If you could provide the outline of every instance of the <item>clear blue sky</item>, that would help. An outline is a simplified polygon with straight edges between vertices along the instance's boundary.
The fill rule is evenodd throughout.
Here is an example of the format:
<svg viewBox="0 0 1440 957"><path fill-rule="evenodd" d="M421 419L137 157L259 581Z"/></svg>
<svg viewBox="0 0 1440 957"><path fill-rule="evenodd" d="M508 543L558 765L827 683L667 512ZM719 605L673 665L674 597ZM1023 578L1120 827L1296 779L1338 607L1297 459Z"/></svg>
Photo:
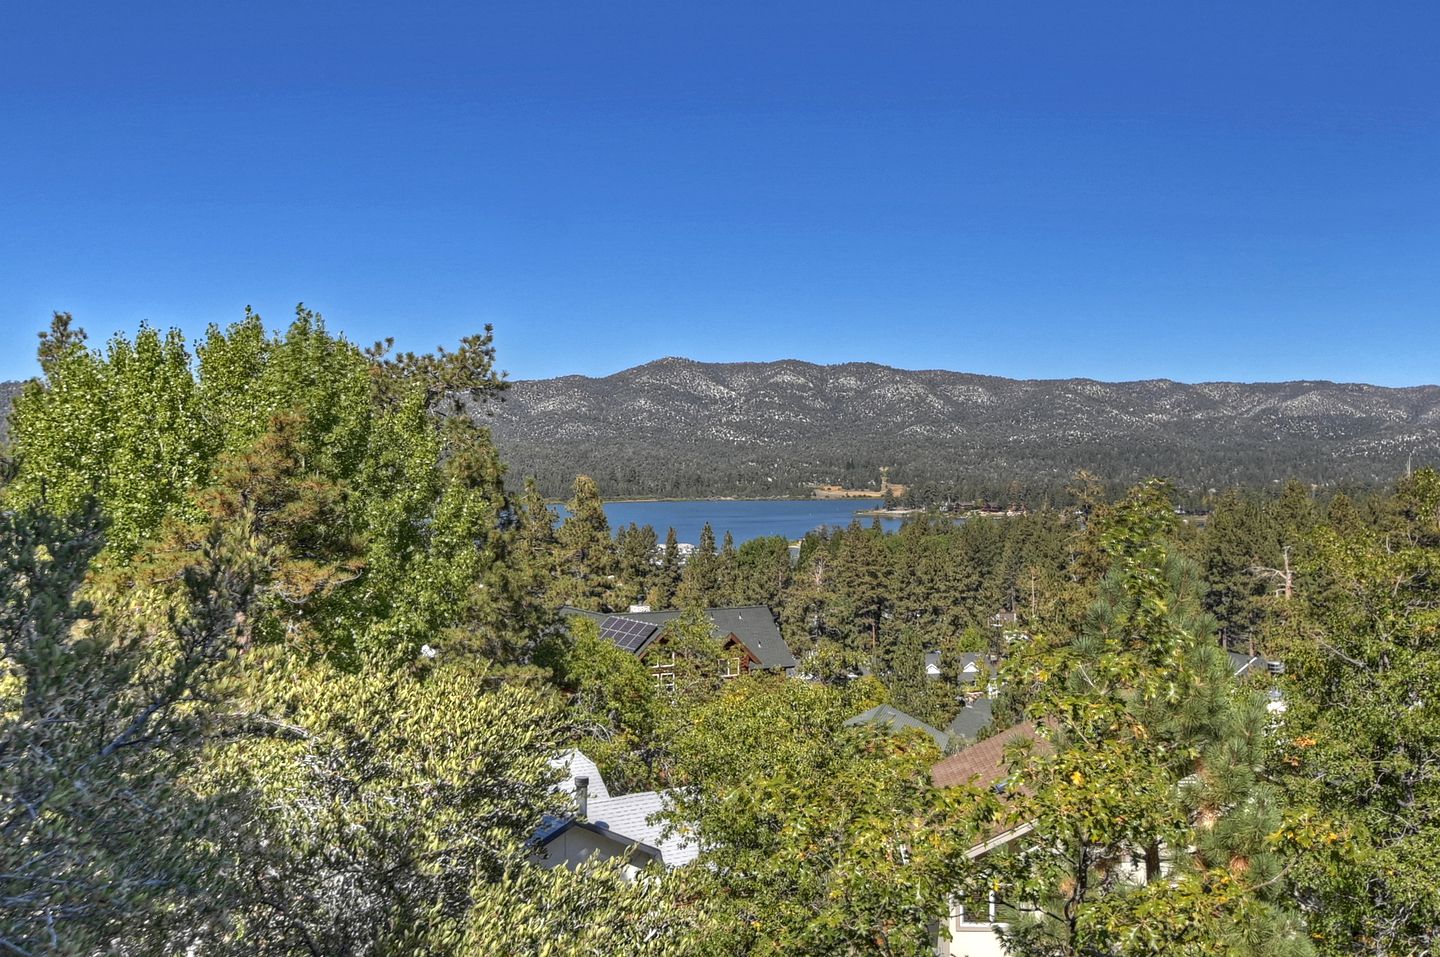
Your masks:
<svg viewBox="0 0 1440 957"><path fill-rule="evenodd" d="M612 371L653 358L862 360L1030 377L1325 378L1404 384L1440 381L1440 3L1428 2L944 3L546 3L141 3L7 4L0 55L0 378L32 375L34 336L55 309L71 310L96 339L146 320L196 333L253 305L276 324L302 299L357 341L393 334L405 348L428 348L494 322L503 364L515 378Z"/></svg>

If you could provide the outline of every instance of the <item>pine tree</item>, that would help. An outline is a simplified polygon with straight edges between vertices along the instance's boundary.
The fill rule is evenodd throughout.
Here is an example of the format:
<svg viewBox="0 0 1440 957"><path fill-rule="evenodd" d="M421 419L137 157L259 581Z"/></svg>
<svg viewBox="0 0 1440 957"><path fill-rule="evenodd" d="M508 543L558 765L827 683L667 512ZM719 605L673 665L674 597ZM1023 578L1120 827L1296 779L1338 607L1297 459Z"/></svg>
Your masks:
<svg viewBox="0 0 1440 957"><path fill-rule="evenodd" d="M1292 479L1286 483L1279 498L1270 509L1271 517L1281 544L1298 547L1310 533L1316 521L1316 508L1309 488L1297 480Z"/></svg>
<svg viewBox="0 0 1440 957"><path fill-rule="evenodd" d="M833 558L829 540L816 533L806 536L802 546L800 562L781 602L780 619L782 634L794 653L803 657L823 642L835 642L839 636L839 617L832 572Z"/></svg>
<svg viewBox="0 0 1440 957"><path fill-rule="evenodd" d="M707 521L702 529L699 543L685 563L675 600L679 608L704 608L714 605L720 589L720 562L716 550L715 536L711 526Z"/></svg>
<svg viewBox="0 0 1440 957"><path fill-rule="evenodd" d="M554 605L566 604L589 610L607 610L612 609L619 566L614 544L597 485L589 476L580 475L574 481L572 498L567 505L569 512L557 532L556 564L558 569L551 600Z"/></svg>
<svg viewBox="0 0 1440 957"><path fill-rule="evenodd" d="M617 535L616 545L622 594L622 604L643 603L653 589L658 570L656 564L658 541L654 528L648 525L641 526L631 523Z"/></svg>
<svg viewBox="0 0 1440 957"><path fill-rule="evenodd" d="M789 543L781 536L768 536L750 540L741 545L736 553L737 581L735 602L739 604L763 604L778 610L783 594L793 579Z"/></svg>
<svg viewBox="0 0 1440 957"><path fill-rule="evenodd" d="M517 553L525 556L526 560L536 565L544 565L550 562L556 547L556 516L541 494L533 477L526 477L524 488L515 505L515 517L517 533Z"/></svg>
<svg viewBox="0 0 1440 957"><path fill-rule="evenodd" d="M1151 483L1137 489L1105 518L1099 541L1113 564L1077 638L1048 647L1043 639L1021 653L1014 675L1040 688L1030 712L1045 719L1055 753L1029 756L1020 772L1034 796L1021 799L1035 828L1030 839L1055 853L997 861L996 867L1019 866L1009 877L1010 901L1042 903L1043 916L1017 922L1008 935L1012 954L1078 957L1090 953L1226 954L1259 957L1307 954L1311 947L1296 914L1286 903L1289 890L1273 838L1282 823L1277 790L1266 779L1266 713L1262 697L1233 683L1224 653L1213 639L1214 620L1203 609L1200 570L1166 545L1174 520L1168 487ZM1142 862L1150 880L1142 887L1112 877L1131 862ZM1174 868L1159 881L1164 859Z"/></svg>
<svg viewBox="0 0 1440 957"><path fill-rule="evenodd" d="M741 604L739 571L737 553L732 534L727 529L718 557L717 576L717 585L713 603L718 606Z"/></svg>
<svg viewBox="0 0 1440 957"><path fill-rule="evenodd" d="M1339 493L1332 498L1326 509L1325 522L1331 529L1344 536L1360 533L1364 529L1365 519L1351 498L1343 493Z"/></svg>
<svg viewBox="0 0 1440 957"><path fill-rule="evenodd" d="M683 568L676 531L672 525L667 531L660 566L654 580L648 602L653 608L666 609L673 607Z"/></svg>
<svg viewBox="0 0 1440 957"><path fill-rule="evenodd" d="M856 519L841 536L833 572L833 584L851 647L874 654L878 648L881 624L891 600L890 586L891 574L889 555L881 534L862 529Z"/></svg>
<svg viewBox="0 0 1440 957"><path fill-rule="evenodd" d="M1206 606L1218 621L1221 642L1231 645L1252 641L1262 614L1262 599L1266 585L1253 571L1256 565L1278 563L1281 557L1281 546L1266 513L1253 498L1231 491L1217 503L1205 532L1200 558L1209 587Z"/></svg>

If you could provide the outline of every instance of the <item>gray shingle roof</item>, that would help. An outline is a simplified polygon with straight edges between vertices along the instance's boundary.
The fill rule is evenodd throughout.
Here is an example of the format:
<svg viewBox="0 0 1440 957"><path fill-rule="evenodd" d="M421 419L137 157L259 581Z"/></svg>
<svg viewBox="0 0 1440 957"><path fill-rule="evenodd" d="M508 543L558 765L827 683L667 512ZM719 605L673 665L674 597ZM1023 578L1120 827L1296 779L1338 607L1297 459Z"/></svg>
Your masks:
<svg viewBox="0 0 1440 957"><path fill-rule="evenodd" d="M959 656L960 664L960 683L965 684L986 683L996 675L996 666L988 660L987 656L982 653L963 653Z"/></svg>
<svg viewBox="0 0 1440 957"><path fill-rule="evenodd" d="M705 612L710 617L718 637L734 634L739 642L745 646L764 669L793 669L796 665L795 659L780 633L771 610L765 605L706 608ZM564 616L580 615L596 621L603 626L608 619L626 619L662 625L680 617L681 610L638 612L610 615L567 607L560 610Z"/></svg>
<svg viewBox="0 0 1440 957"><path fill-rule="evenodd" d="M541 827L529 840L530 847L543 848L571 828L581 828L602 836L622 847L634 847L634 852L665 864L666 861L662 849L603 825L573 817L555 817L546 815Z"/></svg>
<svg viewBox="0 0 1440 957"><path fill-rule="evenodd" d="M980 698L966 705L946 728L950 734L967 742L973 742L980 732L991 723L993 716L993 704L988 698Z"/></svg>
<svg viewBox="0 0 1440 957"><path fill-rule="evenodd" d="M665 835L665 823L656 817L664 810L665 798L664 793L651 791L634 793L590 802L587 817L590 822L633 840L659 849L663 862L670 867L677 867L692 862L699 854L698 844L679 834Z"/></svg>
<svg viewBox="0 0 1440 957"><path fill-rule="evenodd" d="M614 839L621 845L636 844L640 852L659 858L666 866L674 867L689 863L698 855L698 844L681 834L664 835L665 823L655 817L664 809L665 793L650 791L617 796L611 795L597 766L582 752L571 750L551 762L565 774L556 789L574 795L575 779L582 776L589 778L589 796L584 820L572 816L547 816L541 827L530 839L536 846L544 846L572 826L580 826Z"/></svg>
<svg viewBox="0 0 1440 957"><path fill-rule="evenodd" d="M588 779L588 795L590 799L609 799L610 795L602 774L595 762L578 750L570 750L551 760L550 764L561 772L563 776L556 789L573 796L575 792L575 781L582 776Z"/></svg>
<svg viewBox="0 0 1440 957"><path fill-rule="evenodd" d="M946 748L949 738L947 733L888 705L879 705L852 717L844 722L845 726L873 725L897 729L915 729L923 732L932 738L942 751Z"/></svg>

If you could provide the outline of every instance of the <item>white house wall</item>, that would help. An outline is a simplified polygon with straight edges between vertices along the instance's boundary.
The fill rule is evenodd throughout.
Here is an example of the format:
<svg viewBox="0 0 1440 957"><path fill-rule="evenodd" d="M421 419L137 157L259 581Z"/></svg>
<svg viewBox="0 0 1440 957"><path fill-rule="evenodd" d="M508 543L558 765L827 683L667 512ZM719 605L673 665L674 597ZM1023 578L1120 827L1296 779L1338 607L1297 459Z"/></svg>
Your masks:
<svg viewBox="0 0 1440 957"><path fill-rule="evenodd" d="M963 923L953 914L947 924L951 938L947 940L942 936L938 942L936 952L939 957L1007 957L999 936L992 925L984 924Z"/></svg>
<svg viewBox="0 0 1440 957"><path fill-rule="evenodd" d="M628 846L584 828L570 827L546 844L537 856L544 866L553 868L560 866L574 867L598 855L602 860L620 856L626 851ZM647 859L644 855L632 854L630 861L625 868L625 877L632 880Z"/></svg>

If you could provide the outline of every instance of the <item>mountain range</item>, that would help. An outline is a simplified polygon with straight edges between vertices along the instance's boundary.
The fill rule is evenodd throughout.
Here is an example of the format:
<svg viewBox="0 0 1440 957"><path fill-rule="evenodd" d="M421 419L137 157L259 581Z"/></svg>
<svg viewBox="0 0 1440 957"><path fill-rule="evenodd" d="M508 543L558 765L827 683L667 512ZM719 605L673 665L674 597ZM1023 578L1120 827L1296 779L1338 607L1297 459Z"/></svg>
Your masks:
<svg viewBox="0 0 1440 957"><path fill-rule="evenodd" d="M1388 484L1408 466L1440 462L1440 385L1397 388L1327 381L1182 383L1171 381L1022 380L939 370L911 371L870 363L819 365L794 360L748 363L706 363L669 357L603 377L570 376L513 382L502 400L473 410L492 428L513 480L533 475L548 495L564 496L577 473L594 476L606 497L804 496L815 483L876 489L881 467L925 496L1038 497L1060 491L1083 468L1116 485L1163 475L1192 495L1235 485L1261 486L1291 478L1322 486ZM6 413L19 383L0 383L0 413Z"/></svg>
<svg viewBox="0 0 1440 957"><path fill-rule="evenodd" d="M940 370L910 371L869 363L821 365L791 360L757 363L707 363L668 357L604 377L571 376L514 382L503 402L486 405L486 415L513 475L534 475L548 494L563 494L576 473L591 474L607 496L791 495L816 482L875 488L881 466L889 466L892 481L916 486L933 485L978 496L1059 490L1082 468L1116 484L1165 475L1187 490L1268 484L1291 477L1322 486L1391 482L1410 463L1440 461L1440 386L1393 388L1325 381L1181 383L1165 379L1106 383L1089 379L1020 380Z"/></svg>

